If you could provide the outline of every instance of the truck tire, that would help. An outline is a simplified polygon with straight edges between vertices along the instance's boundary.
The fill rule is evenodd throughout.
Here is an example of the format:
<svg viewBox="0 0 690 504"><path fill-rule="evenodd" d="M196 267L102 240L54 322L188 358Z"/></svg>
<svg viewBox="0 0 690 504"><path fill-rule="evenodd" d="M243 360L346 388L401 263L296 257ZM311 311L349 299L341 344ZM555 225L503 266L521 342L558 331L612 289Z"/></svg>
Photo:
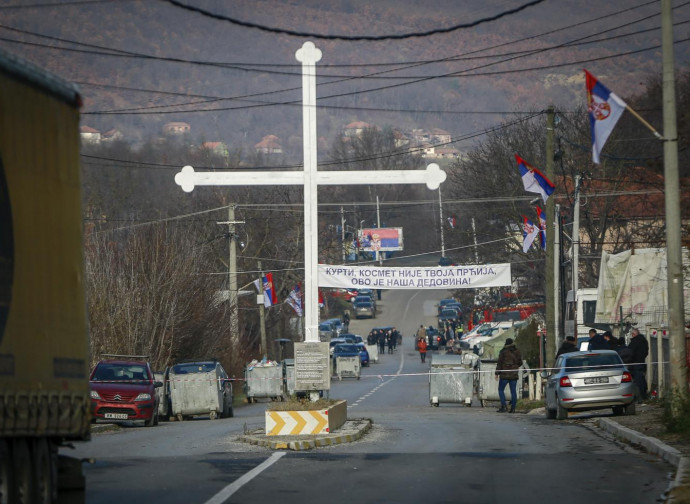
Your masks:
<svg viewBox="0 0 690 504"><path fill-rule="evenodd" d="M15 473L15 498L14 502L18 504L28 504L36 502L36 488L30 450L26 439L18 438L13 441L12 454L12 461Z"/></svg>
<svg viewBox="0 0 690 504"><path fill-rule="evenodd" d="M0 439L0 504L10 504L17 501L14 495L14 484L13 463L9 445L4 439Z"/></svg>
<svg viewBox="0 0 690 504"><path fill-rule="evenodd" d="M50 504L57 500L57 457L48 440L44 438L39 438L33 441L32 452L32 462L36 488L37 498L36 502L42 504Z"/></svg>

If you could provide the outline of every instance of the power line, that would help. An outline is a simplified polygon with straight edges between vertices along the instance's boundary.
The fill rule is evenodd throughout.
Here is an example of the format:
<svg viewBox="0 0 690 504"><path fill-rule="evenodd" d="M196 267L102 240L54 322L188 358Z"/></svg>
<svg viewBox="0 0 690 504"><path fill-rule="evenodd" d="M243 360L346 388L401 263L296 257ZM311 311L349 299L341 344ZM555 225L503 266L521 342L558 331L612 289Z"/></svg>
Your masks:
<svg viewBox="0 0 690 504"><path fill-rule="evenodd" d="M208 17L215 19L229 22L236 25L248 28L252 28L272 33L329 40L364 41L373 41L398 40L419 37L425 37L438 34L448 33L462 29L471 28L515 14L535 5L541 4L544 0L534 0L510 10L504 11L493 16L486 17L472 22L459 24L446 28L440 28L423 32L410 33L394 35L372 36L361 36L327 35L308 32L300 32L296 31L270 27L233 18L213 13L207 10L185 4L176 0L164 0L177 7L201 14Z"/></svg>

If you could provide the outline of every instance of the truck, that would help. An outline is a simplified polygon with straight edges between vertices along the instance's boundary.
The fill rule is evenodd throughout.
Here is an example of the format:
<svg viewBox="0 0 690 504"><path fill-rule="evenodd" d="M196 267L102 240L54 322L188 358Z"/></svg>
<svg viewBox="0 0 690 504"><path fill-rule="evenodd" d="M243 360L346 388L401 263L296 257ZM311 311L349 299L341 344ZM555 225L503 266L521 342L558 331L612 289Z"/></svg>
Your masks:
<svg viewBox="0 0 690 504"><path fill-rule="evenodd" d="M601 329L599 325L595 323L597 296L597 288L582 288L577 290L577 298L574 294L574 290L569 290L566 295L566 302L564 320L564 332L565 336L574 336L578 346L589 338L589 330L593 328L597 330Z"/></svg>
<svg viewBox="0 0 690 504"><path fill-rule="evenodd" d="M79 154L81 97L76 87L34 65L0 51L0 479L0 503L56 502L59 488L84 487L80 461L57 453L59 448L72 441L90 439L90 407L88 327L87 320Z"/></svg>

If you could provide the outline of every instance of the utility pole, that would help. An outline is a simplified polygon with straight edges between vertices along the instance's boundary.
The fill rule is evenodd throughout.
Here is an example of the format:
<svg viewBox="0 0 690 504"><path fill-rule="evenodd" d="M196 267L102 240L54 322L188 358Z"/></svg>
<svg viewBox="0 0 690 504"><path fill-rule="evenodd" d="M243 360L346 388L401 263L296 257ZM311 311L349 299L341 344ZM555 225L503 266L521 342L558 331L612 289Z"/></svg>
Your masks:
<svg viewBox="0 0 690 504"><path fill-rule="evenodd" d="M477 240L475 223L475 219L476 218L472 217L472 225L473 239L475 258L475 264L479 264L478 251Z"/></svg>
<svg viewBox="0 0 690 504"><path fill-rule="evenodd" d="M259 270L259 281L261 289L263 295L260 304L259 302L260 320L260 332L261 338L260 353L267 357L268 354L267 349L267 344L265 324L265 299L266 293L263 287L263 274L261 261L258 261L257 265Z"/></svg>
<svg viewBox="0 0 690 504"><path fill-rule="evenodd" d="M549 197L545 203L547 244L546 253L546 327L547 331L546 348L546 361L548 366L553 366L558 340L558 336L555 323L556 297L555 292L554 271L557 266L557 256L554 252L554 222L555 212L554 197ZM549 180L554 180L554 143L555 113L553 105L550 105L547 110L546 154L546 175Z"/></svg>
<svg viewBox="0 0 690 504"><path fill-rule="evenodd" d="M554 261L555 265L554 272L554 293L555 297L554 322L554 327L557 334L560 334L561 324L561 310L562 306L561 301L561 264L562 260L561 255L561 228L560 205L555 203L554 218ZM540 349L542 346L540 342Z"/></svg>
<svg viewBox="0 0 690 504"><path fill-rule="evenodd" d="M238 303L237 270L237 248L236 250L237 236L235 226L237 224L244 224L244 221L235 221L235 205L231 204L228 207L228 221L223 221L217 222L217 224L228 225L229 254L228 271L228 299L230 310L230 334L231 340L239 337Z"/></svg>
<svg viewBox="0 0 690 504"><path fill-rule="evenodd" d="M672 415L677 418L681 413L679 399L688 397L684 317L683 280L681 238L680 228L681 224L680 208L676 109L673 42L672 0L661 0L662 9L663 99L665 200L668 281L668 305L670 356L671 389L681 395L672 394L671 407Z"/></svg>
<svg viewBox="0 0 690 504"><path fill-rule="evenodd" d="M580 195L581 175L577 174L575 178L574 211L574 215L572 235L573 254L572 259L572 284L574 304L574 334L577 339L578 301L579 277L579 249L580 241L579 237L580 211Z"/></svg>

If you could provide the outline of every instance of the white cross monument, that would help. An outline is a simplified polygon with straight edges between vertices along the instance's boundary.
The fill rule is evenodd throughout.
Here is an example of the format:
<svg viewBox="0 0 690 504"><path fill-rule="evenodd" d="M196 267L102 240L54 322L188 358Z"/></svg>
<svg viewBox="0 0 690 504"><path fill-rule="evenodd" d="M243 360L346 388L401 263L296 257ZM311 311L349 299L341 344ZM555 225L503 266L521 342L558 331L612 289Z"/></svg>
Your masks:
<svg viewBox="0 0 690 504"><path fill-rule="evenodd" d="M446 178L446 173L433 163L423 170L349 171L317 171L316 89L316 64L321 58L321 52L312 42L308 41L296 53L296 59L302 63L303 105L304 170L266 173L237 171L229 172L196 172L192 166L185 166L175 177L175 181L185 192L190 192L197 186L207 186L302 185L304 189L304 211L305 303L304 307L306 342L319 342L318 325L318 237L317 214L317 190L319 185L411 184L425 183L429 189L437 189Z"/></svg>

